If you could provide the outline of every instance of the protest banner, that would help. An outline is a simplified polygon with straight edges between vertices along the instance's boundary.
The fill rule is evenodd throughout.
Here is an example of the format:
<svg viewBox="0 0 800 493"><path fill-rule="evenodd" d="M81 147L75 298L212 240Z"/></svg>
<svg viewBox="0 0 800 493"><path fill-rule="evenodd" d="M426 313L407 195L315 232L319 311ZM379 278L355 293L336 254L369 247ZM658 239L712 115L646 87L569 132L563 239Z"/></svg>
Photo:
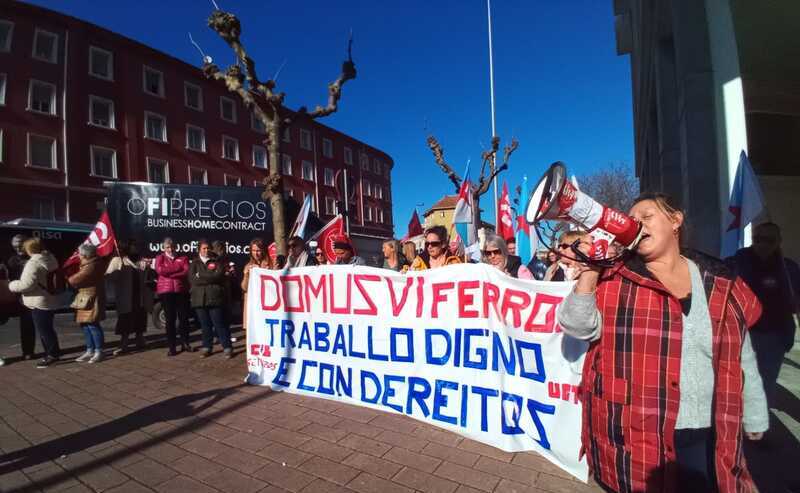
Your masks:
<svg viewBox="0 0 800 493"><path fill-rule="evenodd" d="M585 343L565 336L556 322L555 309L573 284L516 280L485 264L462 264L405 275L382 269L344 265L321 266L280 271L255 268L250 274L247 343L248 382L286 391L403 414L510 452L534 450L584 482L587 476L585 461L579 461L581 410L577 395Z"/></svg>

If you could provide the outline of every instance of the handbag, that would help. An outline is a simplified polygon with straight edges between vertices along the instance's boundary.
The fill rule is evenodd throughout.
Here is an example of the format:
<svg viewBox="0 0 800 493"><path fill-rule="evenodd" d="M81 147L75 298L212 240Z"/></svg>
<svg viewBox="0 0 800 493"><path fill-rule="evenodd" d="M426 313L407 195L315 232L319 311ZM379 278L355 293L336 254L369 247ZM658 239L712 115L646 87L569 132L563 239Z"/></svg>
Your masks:
<svg viewBox="0 0 800 493"><path fill-rule="evenodd" d="M95 301L96 295L91 293L83 292L78 292L70 305L70 308L78 310L85 310L90 309L93 305Z"/></svg>

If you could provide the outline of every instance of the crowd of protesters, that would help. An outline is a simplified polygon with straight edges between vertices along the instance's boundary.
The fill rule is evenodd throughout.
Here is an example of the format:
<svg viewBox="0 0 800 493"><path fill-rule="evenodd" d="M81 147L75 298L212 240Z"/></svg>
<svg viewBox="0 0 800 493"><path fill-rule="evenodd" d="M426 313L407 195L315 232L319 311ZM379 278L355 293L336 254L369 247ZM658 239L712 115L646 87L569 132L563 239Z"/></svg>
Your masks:
<svg viewBox="0 0 800 493"><path fill-rule="evenodd" d="M513 240L489 234L482 240L480 261L515 279L547 281L573 281L575 287L558 308L557 320L567 335L590 342L583 377L583 442L594 478L608 490L673 489L679 484L692 485L693 491L740 489L751 485L741 448L742 437L760 441L769 427L769 408L774 405L777 381L784 354L794 346L800 277L798 264L782 256L780 227L770 222L754 227L753 244L724 262L684 247L684 213L666 195L648 194L637 199L629 214L642 223L643 239L632 252L610 244L607 258L614 258L613 267L583 261L593 245L589 234L575 229L561 233L545 257L523 264ZM216 338L226 359L234 356L231 340L232 301L240 289L243 303L242 326L247 331L247 291L252 268L281 269L329 264L325 249L295 236L288 240L288 256L271 257L263 239L253 239L249 246L250 257L239 277L221 242L200 241L195 259L178 254L172 239L164 238L161 253L153 260L140 258L134 241L120 244L118 255L103 260L90 244L79 246L80 266L65 282L76 291L71 307L86 339L86 350L75 361L92 364L104 360L105 280L114 285L119 343L114 355L145 347L146 318L154 303L152 290L147 287L148 272L155 272L155 292L163 307L169 356L195 351L190 342L190 312L202 328L202 357L211 356ZM33 359L36 332L40 337L45 356L36 366L45 368L62 357L53 321L61 302L50 286L59 264L40 239L15 236L11 242L15 253L7 262L10 292L17 293L23 306L19 319L22 359ZM382 268L404 274L472 261L459 242L451 242L445 227L435 225L424 232L424 247L418 251L413 241L387 240L382 245ZM334 265L366 265L348 236L333 238ZM643 457L646 462L631 468L630 456Z"/></svg>

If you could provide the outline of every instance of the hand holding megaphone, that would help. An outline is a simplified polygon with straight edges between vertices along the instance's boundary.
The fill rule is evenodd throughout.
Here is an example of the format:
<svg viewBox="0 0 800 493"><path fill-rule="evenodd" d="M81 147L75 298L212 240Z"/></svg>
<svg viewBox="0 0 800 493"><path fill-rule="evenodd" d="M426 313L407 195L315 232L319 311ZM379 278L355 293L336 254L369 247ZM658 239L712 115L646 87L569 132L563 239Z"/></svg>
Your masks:
<svg viewBox="0 0 800 493"><path fill-rule="evenodd" d="M589 253L579 250L575 244L571 249L581 261L599 264L609 264L619 257L607 258L608 249L612 242L616 241L626 249L633 249L641 239L642 231L641 223L626 214L601 204L575 187L567 178L566 168L563 163L557 162L552 164L531 193L526 209L526 221L536 227L541 221L550 220L570 222L586 230L593 240Z"/></svg>

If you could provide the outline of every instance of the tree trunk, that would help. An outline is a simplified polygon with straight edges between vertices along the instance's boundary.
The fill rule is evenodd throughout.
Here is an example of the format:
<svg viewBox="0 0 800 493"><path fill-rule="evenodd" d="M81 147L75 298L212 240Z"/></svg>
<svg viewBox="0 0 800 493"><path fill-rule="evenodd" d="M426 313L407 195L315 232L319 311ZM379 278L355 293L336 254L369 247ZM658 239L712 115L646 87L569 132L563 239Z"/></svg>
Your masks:
<svg viewBox="0 0 800 493"><path fill-rule="evenodd" d="M267 125L268 136L269 166L269 175L266 185L266 194L271 207L273 227L273 235L276 246L277 254L287 256L287 245L284 202L281 169L282 164L279 149L280 149L281 135L280 115L276 115Z"/></svg>

